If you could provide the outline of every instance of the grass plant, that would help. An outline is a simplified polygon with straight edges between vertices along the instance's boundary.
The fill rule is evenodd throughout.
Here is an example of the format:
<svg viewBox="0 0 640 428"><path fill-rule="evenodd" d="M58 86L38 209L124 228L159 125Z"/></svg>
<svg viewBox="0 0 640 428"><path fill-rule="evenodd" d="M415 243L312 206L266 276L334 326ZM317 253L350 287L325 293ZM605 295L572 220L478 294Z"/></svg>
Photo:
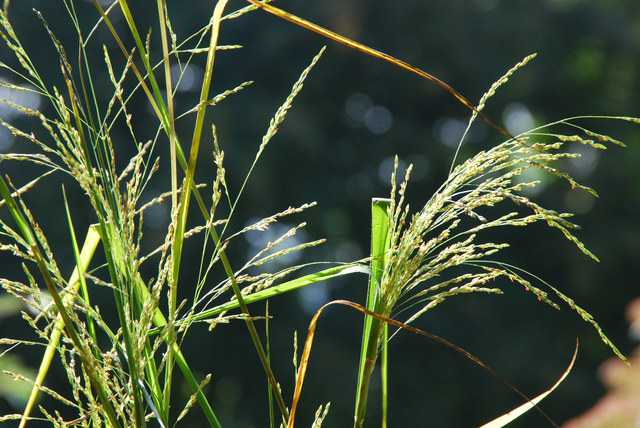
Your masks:
<svg viewBox="0 0 640 428"><path fill-rule="evenodd" d="M224 426L203 390L213 377L196 375L180 345L196 323L218 324L238 319L244 322L269 384L268 400L274 399L270 426L293 426L318 314L314 317L297 375L293 401L289 403L271 366L268 337L262 340L257 328L270 315L260 316L249 305L339 276L365 273L369 284L366 305L341 302L365 313L353 426L363 426L371 375L381 352L385 386L390 325L419 332L408 324L453 295L472 293L501 293L500 277L516 284L557 309L556 299L564 302L590 323L618 356L624 359L590 314L557 289L517 267L502 263L494 256L508 247L508 243L486 241L481 238L488 229L546 223L591 258L596 258L572 232L578 227L569 221L570 214L552 211L527 198L524 192L539 183L519 179L531 167L568 182L571 187L594 194L558 168L559 160L578 156L563 149L571 141L601 149L617 140L585 129L581 123L610 118L638 123L634 118L573 117L514 136L497 125L482 113L487 100L530 56L510 70L475 105L440 80L419 69L262 2L250 0L248 6L226 14L227 0L216 2L208 25L180 41L171 24L171 4L158 0L156 7L161 53L151 52L150 34L142 35L126 0L115 0L106 10L95 0L96 22L88 33L73 0L60 0L77 35L78 53L70 56L48 25L45 16L36 12L58 54L64 87L53 87L22 46L9 21L7 0L0 16L0 34L16 60L0 62L0 66L22 82L0 84L12 91L37 93L49 103L46 112L3 100L32 120L20 128L0 117L0 123L30 147L25 151L0 155L1 161L25 163L25 177L0 176L3 209L11 216L0 220L0 249L13 254L23 270L25 280L0 279L4 291L36 308L37 315L21 312L45 350L35 379L28 379L19 373L10 374L33 388L24 412L3 416L0 421L20 420L20 427L42 420L54 426L174 427L196 406L202 413L202 425ZM391 179L392 189L389 198L372 201L371 257L349 263L309 262L255 275L253 268L296 251L320 245L322 239L273 250L306 225L300 222L247 260L232 259L226 252L242 234L266 229L286 217L307 210L314 202L288 208L234 232L230 224L255 167L282 123L323 49L313 58L270 121L240 189L234 194L226 182L224 142L218 142L215 126L205 129L207 110L250 85L248 81L214 96L210 95L217 51L240 48L218 44L220 25L258 8L427 78L447 90L471 111L470 126L478 117L499 130L508 140L461 162L455 158L448 178L419 211L412 215L404 199L411 167L397 186L398 162ZM37 219L45 214L31 211L23 195L37 191L39 183L62 177L73 180L74 188L59 186L66 204L56 214L67 229L75 270L67 279L57 265L62 249L50 244ZM171 64L186 65L200 55L207 58L198 102L184 111L176 110L180 80L171 79ZM113 95L101 100L95 65L89 63L89 49L103 49L96 41L96 29L107 28L119 50L125 66L115 67L114 52L104 48L104 65ZM149 209L170 199L170 219L162 245L144 254L142 228ZM135 97L145 97L157 120L157 135L138 137L133 125L139 113L129 107ZM202 240L201 270L195 285L180 281L187 241ZM87 198L94 224L82 235L75 226L67 195L72 192ZM65 397L46 385L46 373L56 356L65 369L73 397ZM162 195L145 204L141 195L165 165L158 159L168 153L170 183ZM74 420L65 420L58 411L34 407L43 393L74 411ZM195 182L204 139L213 141L206 183ZM126 46L124 34L111 21L113 10L120 10L134 46ZM192 396L185 402L176 402L176 382L187 382ZM132 140L126 143L111 138L114 127L126 128ZM32 344L27 340L4 338L8 351ZM316 412L312 426L320 427L330 407L326 403ZM188 135L179 134L175 123L190 120L194 130ZM424 334L450 346L487 368L481 361L443 339ZM499 216L493 206L513 203L513 211ZM117 322L105 320L110 307L115 310ZM122 167L124 148L135 152ZM383 390L383 427L386 421L386 386ZM112 301L96 300L106 289ZM98 250L105 264L93 260ZM141 269L154 265L153 276Z"/></svg>

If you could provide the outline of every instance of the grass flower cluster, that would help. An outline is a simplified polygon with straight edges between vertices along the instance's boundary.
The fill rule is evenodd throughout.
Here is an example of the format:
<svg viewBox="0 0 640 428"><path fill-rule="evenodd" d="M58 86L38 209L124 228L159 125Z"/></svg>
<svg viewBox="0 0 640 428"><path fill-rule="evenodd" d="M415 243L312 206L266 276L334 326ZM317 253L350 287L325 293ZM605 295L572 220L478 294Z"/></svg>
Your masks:
<svg viewBox="0 0 640 428"><path fill-rule="evenodd" d="M564 180L577 191L595 193L558 169L563 159L578 156L563 150L566 143L577 142L601 149L615 140L580 127L581 118L566 119L515 137L498 127L481 112L487 100L530 56L513 68L489 90L475 107L453 89L421 70L261 2L250 0L250 5L225 15L227 0L217 1L208 25L181 41L172 29L167 3L157 1L157 17L160 24L161 60L152 64L151 33L144 39L125 0L116 0L105 10L95 0L96 26L86 33L72 0L60 0L77 34L78 55L72 58L47 24L46 17L36 12L59 56L64 87L53 87L37 68L10 25L7 0L0 16L0 34L15 60L0 63L0 67L22 83L0 82L0 86L14 93L34 93L48 102L47 108L31 108L8 99L2 101L31 120L20 127L0 116L0 124L29 147L22 152L0 154L0 161L24 163L24 176L0 176L1 207L6 215L0 222L0 251L12 254L24 273L23 280L0 278L1 289L34 310L20 313L38 339L3 338L1 359L24 346L40 345L44 350L35 378L16 372L4 372L31 387L29 400L23 412L0 417L0 421L19 420L21 427L40 420L55 426L112 427L177 426L192 409L199 408L204 426L223 427L206 393L206 385L217 380L210 375L196 375L180 347L195 323L207 323L210 329L235 319L244 322L269 384L270 426L293 426L299 388L289 404L271 367L269 345L257 332L256 322L268 322L269 314L254 315L248 305L339 276L366 273L370 282L366 308L350 304L366 313L356 401L355 426L363 425L370 377L381 351L385 368L389 321L410 309L413 313L402 323L392 322L403 327L448 298L463 293L501 293L498 278L506 278L555 308L554 296L567 304L594 327L616 354L624 359L591 316L556 288L541 289L528 273L493 258L509 244L482 241L483 233L490 229L544 223L561 233L586 255L595 258L576 237L568 214L546 209L527 197L525 191L538 183L519 179L531 167ZM280 220L316 205L314 201L285 209L234 232L229 226L256 164L279 128L324 48L313 58L270 121L241 186L235 194L226 183L224 141L218 141L215 125L205 129L205 112L252 84L249 80L211 97L212 73L218 51L241 47L218 45L220 24L260 8L370 55L395 63L444 87L472 111L471 121L481 118L510 138L505 142L454 165L446 181L417 213L411 215L404 198L411 167L400 185L396 186L397 160L389 200L374 200L371 258L346 263L310 262L269 271L272 260L324 243L323 238L288 246L286 241L306 225L303 221L287 230L247 260L230 259L226 251L245 233L264 231ZM23 195L36 192L40 184L60 178L73 181L73 188L59 184L65 203L55 214L67 231L75 269L67 279L58 265L63 249L50 242L38 219L43 213L32 212ZM198 101L180 112L176 108L181 78L171 79L172 63L184 71L190 62L201 57L206 65ZM163 244L146 252L143 228L149 211L165 201L171 206ZM144 97L158 122L156 136L139 138L134 123L142 118L130 106L137 97ZM203 242L197 283L186 284L181 275L186 242ZM67 193L82 196L91 210L92 225L81 235L76 228ZM56 356L64 368L72 396L68 398L45 383L50 364ZM98 66L89 62L88 49L101 49L112 93L106 100L99 97L104 83L94 80ZM200 146L209 135L213 143L206 182L196 183ZM114 52L96 43L96 28L108 29L125 64L115 67ZM136 47L126 47L109 17L117 8ZM171 169L162 193L145 203L145 190L157 184L160 169ZM47 395L75 416L67 421L59 410L35 407L41 395ZM318 409L311 426L320 427L329 409L328 403ZM113 129L124 128L132 138L127 145L115 139ZM175 123L190 120L192 134L181 136ZM191 396L179 400L176 385L185 382ZM499 215L495 206L513 203L514 211ZM297 370L300 388L309 353ZM558 127L574 130L576 134L555 133ZM304 267L316 272L302 275ZM167 165L159 160L168 155Z"/></svg>
<svg viewBox="0 0 640 428"><path fill-rule="evenodd" d="M582 252L593 259L598 260L572 232L580 227L569 221L572 213L560 213L543 207L526 196L526 191L538 185L540 181L528 181L522 177L524 171L534 168L566 181L574 191L583 191L597 196L594 190L580 184L556 167L562 159L575 158L578 154L561 150L567 142L577 142L605 150L603 143L622 144L616 140L580 127L575 122L585 118L572 118L533 130L476 155L453 168L447 180L430 198L420 211L410 216L410 207L404 203L406 189L412 167L408 168L400 186L395 185L398 162L396 157L390 199L374 201L374 209L385 209L383 231L379 238L378 254L372 253L373 280L369 290L368 308L383 318L394 318L402 312L415 311L403 323L408 324L449 297L469 293L484 293L503 294L497 280L502 277L520 285L539 300L559 309L553 298L536 284L540 282L557 298L565 302L596 329L602 339L622 360L627 360L605 334L591 315L558 289L520 268L501 262L495 255L509 246L508 242L482 242L482 234L490 229L509 227L524 227L540 222L558 230ZM357 411L356 426L360 426L364 418L368 381L380 351L385 349L388 341L387 324L375 318L366 324L361 360L359 405ZM495 206L512 203L514 210L492 219L491 214L500 212ZM552 128L561 126L580 131L576 134L566 135L554 133ZM553 140L547 144L535 140ZM634 118L619 118L635 122Z"/></svg>
<svg viewBox="0 0 640 428"><path fill-rule="evenodd" d="M200 103L183 114L196 114L196 125L188 160L184 155L176 134L172 96L165 103L149 62L149 52L137 38L147 78L136 67L132 52L124 51L127 60L123 70L115 71L108 51L104 49L104 63L115 92L105 105L100 105L85 54L89 41L76 25L82 49L79 60L80 76L74 76L65 49L50 30L43 15L38 14L60 56L62 76L67 85L63 92L48 86L21 45L4 11L0 16L3 40L15 55L22 71L3 63L3 68L24 79L24 85L2 84L13 91L32 91L48 100L57 118L6 100L7 104L39 122L47 138L37 137L1 119L0 123L15 135L35 145L38 153L15 153L2 155L3 160L21 161L44 167L48 170L25 185L15 187L8 176L0 178L0 191L17 227L1 222L4 240L2 248L38 268L48 292L42 291L38 277L27 263L23 265L28 282L2 279L3 289L35 307L38 317L22 314L47 347L36 380L25 380L33 385L33 392L23 415L6 415L3 420L19 418L22 426L32 419L31 409L41 391L77 410L79 425L144 426L151 416L162 426L170 426L170 419L178 422L197 401L211 426L220 425L202 390L211 378L195 379L179 347L190 325L201 320L213 325L239 318L246 322L284 417L288 413L242 295L251 295L254 301L340 273L344 267L297 279L293 285L281 280L300 266L255 277L245 273L251 267L322 242L318 240L275 252L267 252L275 245L296 233L304 224L295 227L234 271L224 251L231 241L251 230L263 230L284 216L302 211L313 204L288 209L231 235L225 230L240 195L231 195L225 181L224 152L219 148L213 128L215 173L209 186L212 197L208 205L200 194L203 186L193 182L205 110L245 87L249 81L209 99L208 92L216 50L219 27L226 2L219 2L212 18L197 43L202 43L207 32L211 35L209 47L173 45L172 55L184 54L186 65L196 54L207 54L207 67ZM77 268L68 281L57 267L55 252L21 196L53 173L70 175L88 199L98 223L89 229L83 247L78 244L68 203L65 210ZM131 123L137 118L127 107L132 94L125 94L123 84L133 73L157 115L160 128L170 140L174 169L179 162L186 172L179 187L176 171L172 170L173 189L143 205L141 196L160 168L157 139L139 143ZM180 263L184 240L206 231L204 248L209 250L189 309L177 301ZM171 196L171 217L164 244L147 254L140 254L145 211ZM74 394L72 401L42 385L53 355L59 354ZM255 162L276 132L319 54L302 74L282 106L276 111L257 153ZM194 393L179 415L170 416L174 367L178 367ZM124 124L134 141L136 153L122 170L118 170L121 149L111 140L111 128ZM115 326L106 322L100 313L109 307L92 301L94 287L111 289L119 323ZM194 194L205 223L189 230L185 227L190 195ZM222 264L228 278L202 293L213 265ZM107 264L97 269L88 265L101 242ZM157 263L156 276L144 279L139 270L142 264ZM60 416L42 409L43 417L55 425L64 424ZM119 3L134 35L138 34L125 2ZM64 3L74 23L79 24L72 1ZM216 216L221 199L227 204L226 216ZM105 25L112 29L108 15L96 3ZM253 8L247 7L223 18L239 17ZM242 313L225 315L227 311L240 307ZM165 8L161 2L158 13L165 18ZM169 78L165 87L170 94L173 83ZM25 342L5 340L15 347ZM169 64L169 51L165 51L164 64ZM176 35L164 36L176 43ZM53 305L42 296L51 295ZM280 288L269 288L277 281Z"/></svg>

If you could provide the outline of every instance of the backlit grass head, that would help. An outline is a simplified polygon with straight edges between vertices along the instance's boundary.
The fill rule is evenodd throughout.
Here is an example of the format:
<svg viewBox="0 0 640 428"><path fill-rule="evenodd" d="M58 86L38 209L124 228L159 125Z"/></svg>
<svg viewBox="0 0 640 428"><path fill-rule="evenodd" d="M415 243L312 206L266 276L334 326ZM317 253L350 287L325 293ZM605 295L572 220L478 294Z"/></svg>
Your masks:
<svg viewBox="0 0 640 428"><path fill-rule="evenodd" d="M447 298L463 293L481 292L502 294L498 278L502 277L522 286L542 301L554 307L559 308L549 295L526 278L533 278L523 270L500 262L495 256L509 246L509 242L489 242L482 240L483 232L493 228L522 227L541 222L561 232L564 237L574 243L581 252L593 259L598 260L573 233L580 227L568 220L573 214L547 209L527 197L526 191L539 185L540 181L529 181L522 176L524 172L532 168L566 181L573 191L584 191L597 196L594 190L581 185L557 167L562 159L579 157L579 154L562 151L566 143L575 141L600 149L606 148L601 142L621 143L606 136L595 133L578 126L575 120L564 120L532 131L477 154L454 168L446 181L417 213L410 216L409 206L404 203L405 192L411 168L407 170L404 181L396 187L397 160L392 180L391 201L388 211L391 246L386 256L380 284L381 315L389 317L400 302L405 307L414 308L408 323ZM603 339L617 355L622 356L606 337L590 315L554 287L545 284L556 296L567 303L595 327ZM552 128L564 125L579 130L579 134L563 135L552 132ZM508 204L513 211L505 213L494 206ZM536 142L537 138L551 142Z"/></svg>

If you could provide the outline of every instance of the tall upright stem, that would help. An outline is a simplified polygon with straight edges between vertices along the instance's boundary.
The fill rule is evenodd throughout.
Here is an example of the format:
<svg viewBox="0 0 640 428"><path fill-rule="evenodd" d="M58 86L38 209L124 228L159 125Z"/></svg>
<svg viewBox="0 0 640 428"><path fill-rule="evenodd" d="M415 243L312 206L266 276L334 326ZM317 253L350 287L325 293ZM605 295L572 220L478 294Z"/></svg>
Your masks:
<svg viewBox="0 0 640 428"><path fill-rule="evenodd" d="M384 269L385 256L390 246L390 239L388 228L388 215L387 210L391 201L387 199L373 198L372 203L371 263L371 271L366 306L372 312L379 313L381 300L380 291L380 283ZM364 421L370 378L374 368L384 326L380 320L367 315L365 318L360 358L358 382L354 420L354 427L361 427Z"/></svg>

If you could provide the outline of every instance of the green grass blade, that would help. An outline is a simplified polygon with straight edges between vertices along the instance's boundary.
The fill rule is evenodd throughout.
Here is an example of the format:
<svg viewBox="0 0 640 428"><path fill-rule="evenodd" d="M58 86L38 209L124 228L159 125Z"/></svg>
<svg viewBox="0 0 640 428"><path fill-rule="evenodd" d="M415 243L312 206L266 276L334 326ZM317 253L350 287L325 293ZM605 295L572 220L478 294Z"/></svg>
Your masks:
<svg viewBox="0 0 640 428"><path fill-rule="evenodd" d="M100 223L101 237L113 286L113 292L116 308L126 352L127 357L128 374L131 378L131 393L133 397L135 418L137 426L146 426L144 411L143 408L144 398L139 386L139 381L141 377L140 367L136 357L136 338L132 336L131 327L128 322L127 305L125 301L128 297L125 283L134 281L129 277L130 273L124 263L126 258L119 246L111 243L118 243L120 239L114 225L106 223L105 218L100 218Z"/></svg>
<svg viewBox="0 0 640 428"><path fill-rule="evenodd" d="M74 298L79 288L82 290L85 305L90 306L90 301L86 281L84 275L86 268L94 253L98 242L99 242L99 237L94 229L90 227L87 234L83 248L83 252L87 240L95 241L95 245L88 248L92 248L88 260L84 260L81 253L78 248L77 241L69 209L65 190L63 185L63 195L70 233L70 235L76 266L73 273L77 275L77 285L73 286L70 280L69 285L73 288L73 292L67 295L68 304ZM89 333L94 342L97 343L94 321L87 311L87 325Z"/></svg>
<svg viewBox="0 0 640 428"><path fill-rule="evenodd" d="M57 345L60 339L64 325L61 317L59 314L56 320L44 354L29 398L24 410L20 424L20 428L24 427L26 423L40 391L40 386L42 386L52 360L55 354ZM63 301L67 306L75 296L81 283L83 277L81 272L85 272L94 254L99 242L99 236L94 226L91 226L88 230L84 243L74 270L69 281L69 285L73 290L73 292L68 293Z"/></svg>
<svg viewBox="0 0 640 428"><path fill-rule="evenodd" d="M370 270L364 266L359 264L348 264L330 268L273 286L248 295L243 297L245 304L251 304L295 290L318 282L344 275L356 273L363 273L370 276ZM186 320L182 320L181 323L190 323L205 320L234 309L240 308L240 303L236 300L234 300L194 315ZM155 329L152 333L157 333L160 331Z"/></svg>
<svg viewBox="0 0 640 428"><path fill-rule="evenodd" d="M166 4L164 0L157 0L158 17L160 21L161 37L163 57L165 81L165 89L167 96L167 120L168 126L167 133L169 137L170 152L172 211L178 206L177 189L176 141L175 121L172 84L171 79L167 33L167 25L165 13ZM162 404L164 409L164 416L168 418L168 414L170 407L172 379L173 375L173 367L172 354L169 352L165 370L165 378L163 394L164 400ZM170 313L174 313L176 309L176 301L177 273L174 266L172 289L169 309ZM148 63L146 63L148 70L148 74L152 76L152 69ZM174 340L175 336L175 330L170 333L170 340ZM213 52L215 52L215 42L213 42Z"/></svg>
<svg viewBox="0 0 640 428"><path fill-rule="evenodd" d="M196 399L204 412L210 425L215 428L220 428L221 426L205 396L199 386L198 382L189 367L178 345L175 341L169 342L169 338L165 337L165 341L170 347L174 360L179 367L193 392L196 393ZM167 325L167 320L159 309L154 312L153 321L155 326L161 329ZM140 294L140 300L144 301L149 298L149 291L140 278L137 281L136 293Z"/></svg>
<svg viewBox="0 0 640 428"><path fill-rule="evenodd" d="M165 91L167 95L167 109L169 129L168 132L170 143L170 160L172 207L176 207L178 202L177 195L177 191L178 187L177 182L176 144L175 117L174 110L172 81L170 67L170 63L167 30L168 25L166 13L166 0L157 0L158 11L158 15L160 22L161 35L163 58L165 81Z"/></svg>
<svg viewBox="0 0 640 428"><path fill-rule="evenodd" d="M199 385L196 379L192 373L184 357L177 344L173 343L172 350L173 358L185 377L192 391L196 392L196 399L205 413L211 427L218 428L222 428L214 413Z"/></svg>
<svg viewBox="0 0 640 428"><path fill-rule="evenodd" d="M149 61L149 59L145 54L146 51L133 17L126 1L127 0L118 0L118 2L128 25L137 47L139 55L143 62L153 89L155 98L157 100L162 100L161 93L153 72L153 69ZM161 107L163 115L166 117L167 111L166 107L162 101L157 103ZM94 2L97 7L102 10L98 3ZM111 32L115 34L115 29Z"/></svg>
<svg viewBox="0 0 640 428"><path fill-rule="evenodd" d="M87 349L85 343L81 341L74 327L73 323L59 294L54 281L47 267L37 242L29 224L14 200L4 179L0 176L0 193L4 199L12 215L30 248L31 253L37 264L44 279L50 294L54 301L64 325L79 355L91 383L94 388L112 426L116 428L120 426L117 415L105 391L95 370L95 361L92 354Z"/></svg>
<svg viewBox="0 0 640 428"><path fill-rule="evenodd" d="M34 245L36 242L35 238L27 221L24 217L21 211L17 205L4 179L0 175L0 192L7 206L23 237L29 245Z"/></svg>
<svg viewBox="0 0 640 428"><path fill-rule="evenodd" d="M201 89L200 102L201 107L197 111L195 127L193 133L189 159L186 171L185 186L178 205L178 215L172 245L172 270L169 294L169 317L172 321L173 326L177 310L177 290L184 237L191 193L191 189L193 186L196 163L198 156L206 108L206 103L211 83L221 16L228 0L219 0L214 9L212 20L211 38L207 58L204 78ZM165 390L164 395L166 408L169 408L172 362L170 352L166 366L165 379ZM169 331L168 337L171 343L175 339L175 327ZM173 134L170 139L175 140Z"/></svg>
<svg viewBox="0 0 640 428"><path fill-rule="evenodd" d="M211 73L222 11L227 2L226 0L219 0L215 7L212 19L212 41L209 52L201 94L201 101L199 105L188 164L177 138L175 144L177 158L186 173L185 184L186 188L181 195L178 218L172 254L173 260L173 278L176 283L178 277L184 227L189 204L189 196L193 193L205 219L209 221L209 214L198 192L193 180L203 121L207 97L211 80ZM158 86L151 72L152 68L147 63L147 58L143 56L155 97L151 94L143 78L133 64L132 68L163 126L166 131L171 129L166 107L160 95ZM248 329L267 375L274 389L279 406L286 420L287 409L276 385L275 378L267 361L265 353L252 320L249 317L246 321ZM224 251L220 251L220 258L242 311L248 314L245 302L235 279L234 271L231 267ZM133 24L133 20L125 0L118 0L136 42L140 53L144 52L139 35ZM127 52L106 15L95 0L94 4L99 11L126 57ZM220 240L212 225L209 231L217 248L219 248ZM170 303L170 308L176 307ZM178 293L172 292L173 297Z"/></svg>
<svg viewBox="0 0 640 428"><path fill-rule="evenodd" d="M380 303L379 286L383 271L387 251L390 247L390 240L388 214L387 210L391 202L390 199L376 199L372 199L371 252L371 275L369 279L369 283L366 308L373 312L378 313ZM370 377L374 367L379 345L379 336L382 324L379 320L367 315L364 324L358 376L358 382L356 396L356 403L354 419L356 428L361 426L364 420Z"/></svg>
<svg viewBox="0 0 640 428"><path fill-rule="evenodd" d="M270 365L271 363L270 343L269 328L269 301L267 300L265 304L265 332L266 348L267 360ZM273 398L274 393L271 384L267 381L268 402L269 410L269 428L275 428L275 416Z"/></svg>
<svg viewBox="0 0 640 428"><path fill-rule="evenodd" d="M179 221L177 223L173 252L174 262L173 278L177 281L179 271L178 270L181 252L184 227L189 200L189 195L193 192L204 217L208 222L209 214L195 185L193 179L204 115L206 96L210 85L211 71L215 49L213 49L207 62L202 92L200 107L197 115L190 156L188 165L180 145L176 138L176 154L181 165L186 172L186 189L182 194L180 205ZM167 111L152 74L149 75L154 91L155 99L152 95L136 67L131 66L157 115L162 122L165 130L170 129L168 122ZM263 348L260 342L259 337L251 319L246 319L247 326L268 378L273 385L278 403L283 414L287 414L286 406L276 386L276 382L270 367L268 366ZM244 312L246 312L246 306L225 253L221 250L220 259L231 282L235 294ZM212 40L216 39L222 10L226 4L226 0L220 0L217 4L214 13L212 33ZM98 9L126 57L127 52L110 22L96 1L94 0L94 4ZM221 243L212 225L210 232L216 246ZM120 0L120 4L126 6L123 12L127 15L128 9L124 0ZM178 295L174 291L171 296ZM134 383L135 390L138 383Z"/></svg>

